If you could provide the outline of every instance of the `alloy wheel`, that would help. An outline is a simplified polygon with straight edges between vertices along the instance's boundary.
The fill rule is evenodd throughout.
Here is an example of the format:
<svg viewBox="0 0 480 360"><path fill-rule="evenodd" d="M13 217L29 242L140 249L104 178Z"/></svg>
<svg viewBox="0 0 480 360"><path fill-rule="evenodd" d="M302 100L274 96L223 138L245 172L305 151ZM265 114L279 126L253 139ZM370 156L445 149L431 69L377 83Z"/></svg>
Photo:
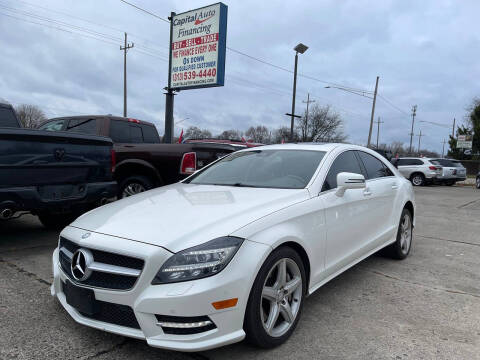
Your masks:
<svg viewBox="0 0 480 360"><path fill-rule="evenodd" d="M403 217L402 221L400 225L400 247L403 254L408 254L411 245L412 235L412 224L410 216L406 213L405 213Z"/></svg>
<svg viewBox="0 0 480 360"><path fill-rule="evenodd" d="M138 183L129 183L124 189L122 193L122 198L128 197L142 192L146 191L145 187L142 184Z"/></svg>
<svg viewBox="0 0 480 360"><path fill-rule="evenodd" d="M419 186L421 185L423 180L421 176L419 175L415 175L412 180L412 182L415 186Z"/></svg>
<svg viewBox="0 0 480 360"><path fill-rule="evenodd" d="M299 312L302 299L302 278L300 270L298 266L292 259L286 258L282 258L273 265L268 274L264 283L261 297L260 310L262 323L265 330L271 337L279 337L285 334L291 327L294 323Z"/></svg>

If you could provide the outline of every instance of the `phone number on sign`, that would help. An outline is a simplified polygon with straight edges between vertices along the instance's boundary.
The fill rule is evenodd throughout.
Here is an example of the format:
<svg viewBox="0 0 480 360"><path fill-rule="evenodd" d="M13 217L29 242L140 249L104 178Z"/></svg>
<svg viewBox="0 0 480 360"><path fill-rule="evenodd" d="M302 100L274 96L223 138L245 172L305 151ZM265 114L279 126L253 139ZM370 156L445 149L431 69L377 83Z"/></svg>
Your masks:
<svg viewBox="0 0 480 360"><path fill-rule="evenodd" d="M216 70L214 67L214 69L195 71L190 71L179 73L174 73L173 76L173 81L189 80L198 78L215 77L216 75Z"/></svg>

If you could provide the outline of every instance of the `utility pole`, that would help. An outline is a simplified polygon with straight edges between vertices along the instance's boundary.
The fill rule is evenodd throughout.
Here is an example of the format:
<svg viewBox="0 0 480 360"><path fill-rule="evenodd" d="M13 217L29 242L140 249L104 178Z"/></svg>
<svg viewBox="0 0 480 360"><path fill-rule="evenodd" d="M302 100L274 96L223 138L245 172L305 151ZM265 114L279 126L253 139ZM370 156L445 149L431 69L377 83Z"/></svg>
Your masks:
<svg viewBox="0 0 480 360"><path fill-rule="evenodd" d="M377 134L376 145L376 149L378 149L379 145L379 140L380 124L385 122L381 121L380 122L380 117L378 117L378 120L374 123L377 123Z"/></svg>
<svg viewBox="0 0 480 360"><path fill-rule="evenodd" d="M124 105L123 116L127 118L127 52L129 49L134 47L134 43L128 44L127 41L127 34L125 31L124 36L125 36L124 41L124 47L120 46L120 50L124 50Z"/></svg>
<svg viewBox="0 0 480 360"><path fill-rule="evenodd" d="M410 136L410 141L409 152L411 155L412 151L412 144L414 133L414 122L416 114L417 106L418 105L414 105L412 108L412 124Z"/></svg>
<svg viewBox="0 0 480 360"><path fill-rule="evenodd" d="M453 120L452 134L452 138L455 138L455 117Z"/></svg>
<svg viewBox="0 0 480 360"><path fill-rule="evenodd" d="M444 151L445 143L448 142L444 139L442 143L443 144L442 149L442 156L440 157L444 158Z"/></svg>
<svg viewBox="0 0 480 360"><path fill-rule="evenodd" d="M302 101L302 102L307 104L306 113L305 125L304 134L304 141L306 140L308 125L309 108L309 104L315 102L315 100L310 100L309 93L307 95L307 101Z"/></svg>
<svg viewBox="0 0 480 360"><path fill-rule="evenodd" d="M370 147L371 142L372 128L373 128L374 116L375 109L376 99L378 88L379 76L377 76L376 79L376 83L373 100L371 115L370 125L369 130L369 134L368 138L367 147Z"/></svg>
<svg viewBox="0 0 480 360"><path fill-rule="evenodd" d="M415 135L419 137L418 144L418 153L420 156L420 151L421 137L426 135L422 135L422 132L421 129L418 135Z"/></svg>

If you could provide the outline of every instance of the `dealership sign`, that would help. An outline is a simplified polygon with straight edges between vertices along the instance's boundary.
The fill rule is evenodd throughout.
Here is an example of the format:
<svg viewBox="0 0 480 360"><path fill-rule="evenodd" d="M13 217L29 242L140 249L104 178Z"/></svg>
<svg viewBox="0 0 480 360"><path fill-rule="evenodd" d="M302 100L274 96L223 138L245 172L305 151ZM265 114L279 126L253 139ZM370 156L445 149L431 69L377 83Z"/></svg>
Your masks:
<svg viewBox="0 0 480 360"><path fill-rule="evenodd" d="M179 14L172 14L171 22L170 69L169 88L175 90L191 89L205 87L224 86L227 18L227 6L222 3L219 3Z"/></svg>
<svg viewBox="0 0 480 360"><path fill-rule="evenodd" d="M468 149L472 149L473 137L473 135L458 135L457 142L457 148Z"/></svg>

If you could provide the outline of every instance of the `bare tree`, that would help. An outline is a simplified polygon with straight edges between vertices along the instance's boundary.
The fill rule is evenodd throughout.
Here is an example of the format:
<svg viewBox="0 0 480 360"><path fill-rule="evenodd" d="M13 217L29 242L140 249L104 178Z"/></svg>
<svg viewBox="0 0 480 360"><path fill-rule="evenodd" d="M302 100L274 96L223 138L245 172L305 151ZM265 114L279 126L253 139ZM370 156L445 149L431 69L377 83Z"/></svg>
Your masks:
<svg viewBox="0 0 480 360"><path fill-rule="evenodd" d="M347 138L343 131L343 121L339 114L333 111L330 105L322 106L315 104L309 113L304 115L297 124L297 128L299 132L302 141L312 141L319 142L317 141L330 142L344 142Z"/></svg>
<svg viewBox="0 0 480 360"><path fill-rule="evenodd" d="M21 104L17 106L16 105L15 110L18 118L23 128L35 128L43 121L47 119L43 111L38 107L34 105L26 104Z"/></svg>
<svg viewBox="0 0 480 360"><path fill-rule="evenodd" d="M290 137L290 128L285 126L283 126L273 131L272 138L272 143L277 143L288 142ZM295 142L300 141L300 136L296 128L295 130L294 128L293 139Z"/></svg>
<svg viewBox="0 0 480 360"><path fill-rule="evenodd" d="M232 129L230 130L226 130L217 136L218 140L219 139L238 140L239 138L240 140L243 135L243 132L238 130Z"/></svg>
<svg viewBox="0 0 480 360"><path fill-rule="evenodd" d="M185 132L184 138L189 139L198 139L211 138L212 136L211 132L209 130L205 129L201 129L195 126L190 126Z"/></svg>
<svg viewBox="0 0 480 360"><path fill-rule="evenodd" d="M271 133L269 129L265 126L261 125L254 127L253 126L248 129L245 133L245 135L248 139L258 143L268 144L271 143Z"/></svg>

